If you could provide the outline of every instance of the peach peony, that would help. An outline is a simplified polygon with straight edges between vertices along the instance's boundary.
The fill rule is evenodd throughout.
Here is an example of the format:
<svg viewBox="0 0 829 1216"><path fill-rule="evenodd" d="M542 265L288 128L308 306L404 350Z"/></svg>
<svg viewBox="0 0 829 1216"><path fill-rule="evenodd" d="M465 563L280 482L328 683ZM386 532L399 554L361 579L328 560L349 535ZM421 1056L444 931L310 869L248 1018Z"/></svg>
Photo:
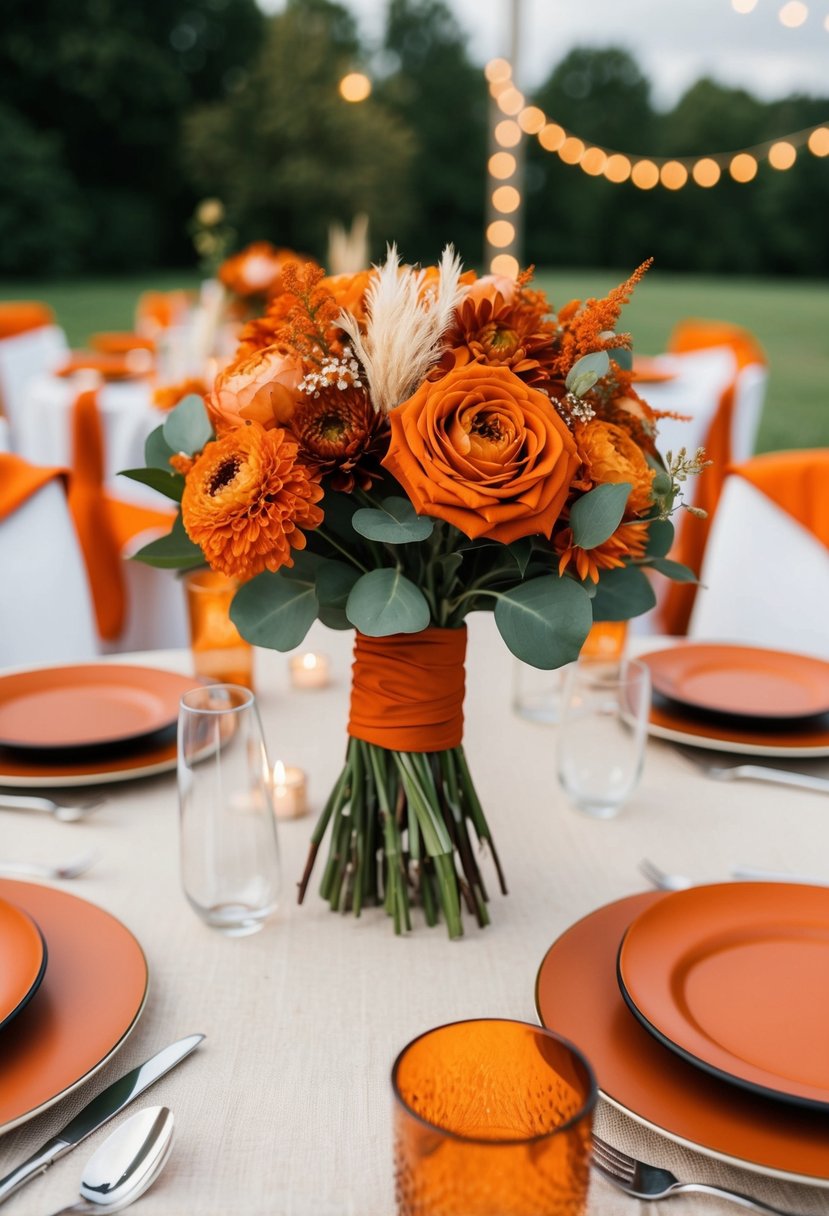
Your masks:
<svg viewBox="0 0 829 1216"><path fill-rule="evenodd" d="M577 422L574 427L574 435L577 447L585 468L585 474L593 484L629 482L633 486L626 507L626 515L640 516L647 513L653 504L651 488L655 472L648 465L643 453L627 431L617 425L597 419L586 422Z"/></svg>
<svg viewBox="0 0 829 1216"><path fill-rule="evenodd" d="M323 496L323 489L297 459L298 445L280 429L266 430L256 423L232 430L207 445L188 473L182 500L182 521L189 538L201 547L211 568L234 578L249 579L265 569L273 571L294 565L291 550L305 548L306 540L302 528L315 528L322 522L323 512L314 504Z"/></svg>
<svg viewBox="0 0 829 1216"><path fill-rule="evenodd" d="M391 435L389 450L382 463L399 480L418 512L448 521L470 538L484 536L506 543L531 534L550 535L564 505L579 460L571 434L546 395L528 386L506 367L472 364L454 369L437 382L426 381L409 400L390 413Z"/></svg>
<svg viewBox="0 0 829 1216"><path fill-rule="evenodd" d="M272 345L244 356L218 373L206 402L209 415L218 433L233 427L237 427L248 421L256 421L266 428L280 426L288 422L302 396L298 388L304 374L303 364L298 355L279 345Z"/></svg>

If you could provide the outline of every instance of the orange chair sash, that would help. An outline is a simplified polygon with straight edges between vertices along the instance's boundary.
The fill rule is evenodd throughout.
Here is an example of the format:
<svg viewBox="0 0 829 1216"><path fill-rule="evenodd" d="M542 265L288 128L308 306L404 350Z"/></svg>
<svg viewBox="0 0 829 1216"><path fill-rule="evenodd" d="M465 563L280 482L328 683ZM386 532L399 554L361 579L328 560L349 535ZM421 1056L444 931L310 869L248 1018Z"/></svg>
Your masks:
<svg viewBox="0 0 829 1216"><path fill-rule="evenodd" d="M46 304L38 301L0 301L0 339L14 337L26 332L54 325L54 314Z"/></svg>
<svg viewBox="0 0 829 1216"><path fill-rule="evenodd" d="M464 665L467 635L464 627L459 629L429 628L417 634L400 634L379 638L356 634L348 731L351 736L388 749L405 752L435 752L460 746L463 734Z"/></svg>
<svg viewBox="0 0 829 1216"><path fill-rule="evenodd" d="M754 486L816 537L825 547L829 548L829 449L783 451L764 454L730 470Z"/></svg>
<svg viewBox="0 0 829 1216"><path fill-rule="evenodd" d="M0 523L12 514L47 483L55 477L64 477L67 471L56 467L42 467L32 465L21 457L11 453L0 453Z"/></svg>

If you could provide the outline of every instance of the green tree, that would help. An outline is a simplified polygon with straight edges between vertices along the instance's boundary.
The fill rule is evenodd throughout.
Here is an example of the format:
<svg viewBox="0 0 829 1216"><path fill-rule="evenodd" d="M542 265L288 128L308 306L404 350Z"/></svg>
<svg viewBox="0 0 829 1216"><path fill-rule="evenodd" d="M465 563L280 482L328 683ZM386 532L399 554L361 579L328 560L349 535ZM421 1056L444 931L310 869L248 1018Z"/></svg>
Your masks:
<svg viewBox="0 0 829 1216"><path fill-rule="evenodd" d="M413 169L416 204L409 226L399 237L407 260L433 262L444 244L452 242L467 262L477 262L481 255L487 147L487 92L481 69L470 62L466 49L466 37L442 0L390 0L384 46L386 57L394 67L378 88L378 94L412 133L416 147Z"/></svg>
<svg viewBox="0 0 829 1216"><path fill-rule="evenodd" d="M379 252L385 240L396 238L407 219L413 194L409 173L412 147L407 128L375 97L356 104L342 100L337 83L354 65L359 47L355 26L347 10L328 0L290 0L284 12L269 21L260 56L252 66L245 84L225 100L196 110L186 127L186 157L192 179L203 192L220 195L242 240L265 237L324 258L328 228L332 221L348 222L360 210L369 214L373 241Z"/></svg>

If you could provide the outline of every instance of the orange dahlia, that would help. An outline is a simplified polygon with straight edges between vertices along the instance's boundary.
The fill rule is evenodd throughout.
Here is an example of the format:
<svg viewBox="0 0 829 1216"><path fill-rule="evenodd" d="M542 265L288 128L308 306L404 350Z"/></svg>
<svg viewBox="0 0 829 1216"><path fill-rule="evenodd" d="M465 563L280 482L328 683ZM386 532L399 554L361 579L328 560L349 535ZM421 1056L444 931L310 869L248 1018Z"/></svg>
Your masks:
<svg viewBox="0 0 829 1216"><path fill-rule="evenodd" d="M625 559L640 559L644 557L648 538L648 526L645 521L620 524L612 536L593 549L587 550L574 545L572 528L566 526L554 538L554 549L559 558L558 570L561 576L572 563L581 581L589 579L596 584L599 580L599 570L619 568L625 565Z"/></svg>
<svg viewBox="0 0 829 1216"><path fill-rule="evenodd" d="M651 488L655 472L648 465L642 450L622 427L596 418L588 422L575 422L573 431L578 451L583 463L585 475L594 484L630 482L632 488L627 502L626 515L644 515L651 507L653 502Z"/></svg>
<svg viewBox="0 0 829 1216"><path fill-rule="evenodd" d="M189 538L199 545L212 569L246 580L266 569L273 571L294 565L291 550L305 548L306 540L302 528L315 528L322 522L323 512L315 505L324 492L314 477L297 459L298 445L280 429L266 430L256 422L232 430L207 445L188 474L182 501L182 520Z"/></svg>
<svg viewBox="0 0 829 1216"><path fill-rule="evenodd" d="M338 383L320 383L296 410L290 422L290 430L298 442L304 463L321 476L327 476L333 490L350 493L357 487L367 490L381 474L379 460L387 445L388 423L386 416L374 410L366 389L341 379Z"/></svg>
<svg viewBox="0 0 829 1216"><path fill-rule="evenodd" d="M446 353L438 367L442 373L468 361L494 365L504 365L529 384L537 384L548 380L546 367L555 339L555 328L544 318L549 306L541 293L531 292L510 280L494 276L474 283L456 310L454 324L446 335Z"/></svg>

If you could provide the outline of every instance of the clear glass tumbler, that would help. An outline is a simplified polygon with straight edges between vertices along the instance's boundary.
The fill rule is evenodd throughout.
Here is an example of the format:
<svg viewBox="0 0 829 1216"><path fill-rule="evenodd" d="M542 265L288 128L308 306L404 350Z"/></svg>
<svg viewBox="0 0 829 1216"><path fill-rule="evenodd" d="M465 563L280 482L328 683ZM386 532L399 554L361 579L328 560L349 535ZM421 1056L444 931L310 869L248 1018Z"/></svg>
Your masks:
<svg viewBox="0 0 829 1216"><path fill-rule="evenodd" d="M597 1093L590 1066L574 1047L543 1027L501 1019L481 1019L444 1025L415 1039L401 1052L393 1068L395 1183L398 1216L583 1216L587 1201L592 1119Z"/></svg>
<svg viewBox="0 0 829 1216"><path fill-rule="evenodd" d="M180 820L180 863L183 888L190 905L207 924L235 937L255 932L277 908L281 885L279 854L270 784L270 769L254 695L244 687L222 684L193 689L181 698L178 734L178 777Z"/></svg>
<svg viewBox="0 0 829 1216"><path fill-rule="evenodd" d="M563 713L558 735L557 760L559 782L570 800L578 809L596 818L612 818L618 813L635 788L642 771L650 701L650 676L647 666L635 659L609 664L581 660L568 671L565 687Z"/></svg>

